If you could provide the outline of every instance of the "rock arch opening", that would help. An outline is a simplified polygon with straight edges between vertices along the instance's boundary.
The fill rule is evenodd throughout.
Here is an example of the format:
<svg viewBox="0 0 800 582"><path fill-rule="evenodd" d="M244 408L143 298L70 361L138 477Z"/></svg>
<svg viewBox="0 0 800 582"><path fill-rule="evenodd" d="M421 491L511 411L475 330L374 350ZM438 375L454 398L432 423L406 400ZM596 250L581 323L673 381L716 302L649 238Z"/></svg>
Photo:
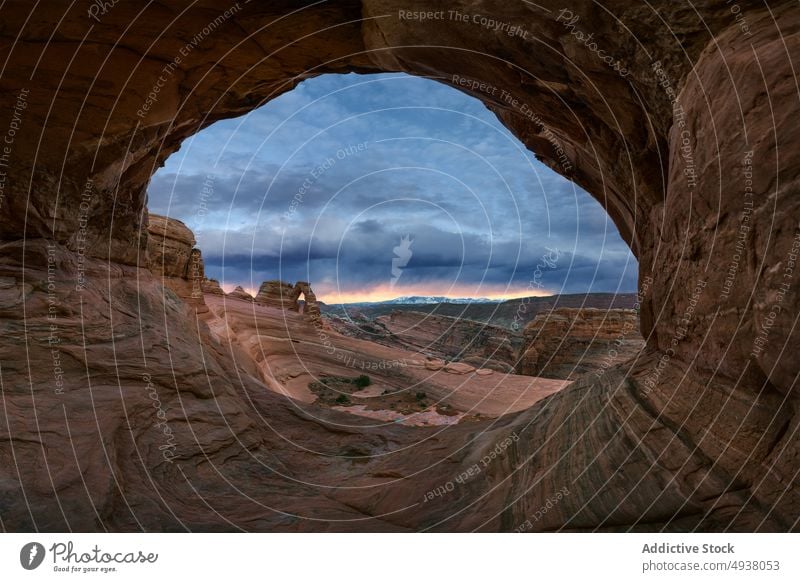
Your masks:
<svg viewBox="0 0 800 582"><path fill-rule="evenodd" d="M194 232L194 245L201 248L210 292L217 296L219 283L234 297L259 304L306 313L320 325L322 316L338 333L410 350L409 356L456 362L493 371L568 380L634 356L642 344L636 312L636 262L602 207L590 196L537 160L480 101L445 84L403 74L325 75L308 80L244 117L217 123L194 136L157 171L148 189L148 207L159 230L164 213L181 220ZM300 278L314 283L308 310L297 305L301 293L311 287Z"/></svg>

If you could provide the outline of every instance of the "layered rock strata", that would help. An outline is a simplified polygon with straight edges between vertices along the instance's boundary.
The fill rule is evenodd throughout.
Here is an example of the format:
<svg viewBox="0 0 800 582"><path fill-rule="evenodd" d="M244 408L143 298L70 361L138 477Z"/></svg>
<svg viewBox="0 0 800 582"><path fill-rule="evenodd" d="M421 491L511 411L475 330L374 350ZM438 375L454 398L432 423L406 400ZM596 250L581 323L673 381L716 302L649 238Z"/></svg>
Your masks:
<svg viewBox="0 0 800 582"><path fill-rule="evenodd" d="M215 279L204 279L201 287L204 294L207 294L221 296L225 295L224 291L220 285L219 281Z"/></svg>
<svg viewBox="0 0 800 582"><path fill-rule="evenodd" d="M205 279L204 267L201 250L194 246L196 242L193 232L182 222L176 219L153 214L148 214L148 258L150 270L161 279L163 284L174 292L187 303L203 311L207 310L203 298L203 283Z"/></svg>
<svg viewBox="0 0 800 582"><path fill-rule="evenodd" d="M240 286L236 286L232 292L225 294L230 297L243 300L252 302L254 301L254 297Z"/></svg>
<svg viewBox="0 0 800 582"><path fill-rule="evenodd" d="M607 369L635 357L642 349L645 343L639 334L639 319L636 311L616 309L610 310L561 308L539 315L527 325L524 331L525 342L519 354L518 361L519 374L572 380L583 374L591 373L600 374Z"/></svg>
<svg viewBox="0 0 800 582"><path fill-rule="evenodd" d="M330 319L331 325L341 333L391 346L396 346L415 351L423 355L465 362L476 367L490 368L508 373L514 373L519 349L523 346L523 335L509 329L465 319L396 309L390 315L380 316L373 319L358 316L347 319L335 317Z"/></svg>
<svg viewBox="0 0 800 582"><path fill-rule="evenodd" d="M299 310L297 301L300 293L296 291L296 286L277 280L270 280L262 283L255 298L256 302L262 304L282 309L287 309L295 311Z"/></svg>

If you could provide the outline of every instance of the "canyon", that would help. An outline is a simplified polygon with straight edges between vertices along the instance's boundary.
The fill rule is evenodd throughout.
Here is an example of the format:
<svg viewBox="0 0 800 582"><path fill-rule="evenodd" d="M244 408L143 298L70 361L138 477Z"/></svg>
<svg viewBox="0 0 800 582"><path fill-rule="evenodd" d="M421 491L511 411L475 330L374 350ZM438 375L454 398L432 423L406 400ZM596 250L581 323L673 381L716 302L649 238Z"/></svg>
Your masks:
<svg viewBox="0 0 800 582"><path fill-rule="evenodd" d="M434 358L453 360L513 374L516 355L522 344L522 335L504 328L466 319L426 314L414 311L395 310L391 314L372 318L361 316L345 319L334 316L329 319L330 325L343 335L409 350Z"/></svg>
<svg viewBox="0 0 800 582"><path fill-rule="evenodd" d="M536 313L522 331L463 318L438 315L410 310L393 309L389 315L380 315L371 318L354 310L345 318L330 314L327 319L331 327L343 335L415 352L431 358L445 359L511 374L517 373L535 377L545 377L571 381L583 374L600 373L609 367L634 358L646 345L638 332L640 319L634 309L582 307L552 307L565 301L558 295L539 305L551 307L548 311L530 310ZM598 299L590 295L582 297L584 303L595 304ZM377 307L372 309L379 313L384 310ZM477 304L470 307L482 308L487 307Z"/></svg>
<svg viewBox="0 0 800 582"><path fill-rule="evenodd" d="M512 531L527 523L530 531L797 531L800 520L797 347L800 151L796 149L800 15L790 1L747 5L747 36L725 3L622 2L610 9L587 3L570 8L570 21L593 31L599 45L626 69L617 72L565 28L562 4L456 0L451 8L519 26L525 38L478 24L399 19L399 11L425 11L423 0L345 0L337 3L251 2L228 11L205 1L177 11L164 4L117 3L98 19L87 18L85 6L13 1L2 5L3 88L13 132L3 149L0 206L0 390L0 527L6 531ZM592 194L605 209L639 261L638 321L643 343L587 374L570 362L554 362L575 381L536 378L425 356L406 368L368 372L381 390L398 391L423 381L429 410L430 425L359 415L322 402L356 375L345 353L379 365L409 352L328 330L309 285L271 283L254 297L242 290L227 294L204 274L202 254L188 228L147 213L147 185L153 173L186 139L217 120L243 115L317 74L401 72L437 79L481 99L539 159ZM547 326L592 329L575 312L525 323L525 370L543 373L552 353ZM611 348L631 317L620 315L599 337ZM431 500L430 492L466 474L445 497ZM539 519L530 519L561 490L569 493ZM435 424L454 412L481 411L451 424ZM297 285L311 306L295 311ZM327 388L315 383L323 370L331 379ZM484 382L502 379L487 395Z"/></svg>
<svg viewBox="0 0 800 582"><path fill-rule="evenodd" d="M347 337L320 326L314 317L245 300L232 293L223 298L206 296L209 314L202 317L216 341L223 345L236 346L236 363L263 383L265 387L277 394L290 397L292 404L318 402L317 396L310 386L314 383L366 376L370 382L354 400L377 412L371 416L369 410L354 409L361 416L385 417L390 408L382 400L393 400L395 396L425 394L419 398L429 404L428 419L419 408L410 414L394 416L393 421L411 425L437 424L446 421L434 415L435 409L449 410L452 416L495 417L521 410L564 387L568 382L559 380L508 376L489 369L449 362L406 349L378 345L373 342ZM338 411L349 412L345 406L338 406Z"/></svg>
<svg viewBox="0 0 800 582"><path fill-rule="evenodd" d="M414 330L407 343L383 342L389 349L376 345L374 339L353 332L342 334L323 321L315 295L308 282L288 283L277 280L264 281L254 297L238 286L229 293L224 292L217 281L206 279L202 254L190 229L178 219L149 214L148 245L152 274L160 278L163 285L193 309L217 343L236 347L235 365L260 380L267 389L296 401L311 404L319 400L310 387L314 383L332 381L367 372L370 376L371 388L356 395L367 409L353 409L357 415L380 418L390 415L393 421L414 425L425 425L457 422L462 417L496 417L523 409L564 387L569 382L530 378L509 378L504 374L493 375L498 365L501 372L513 371L513 366L474 356L475 366L460 358L453 359L469 336L485 328L499 336L487 338L506 350L502 356L512 362L515 354L508 339L502 336L505 330L466 320L452 320L451 324L461 328L461 334L453 338L439 330ZM414 404L426 403L426 407L417 406L407 414L392 411L384 400L397 400L396 395L415 395ZM451 350L431 352L421 349L429 341L447 343ZM437 410L449 411L446 419ZM350 413L346 406L333 407ZM298 299L303 296L302 310Z"/></svg>
<svg viewBox="0 0 800 582"><path fill-rule="evenodd" d="M633 293L592 293L562 294L553 296L533 296L490 303L474 300L466 304L458 303L449 303L415 304L379 303L371 305L322 305L322 311L328 316L346 321L373 320L378 317L401 311L407 311L468 320L521 332L527 324L539 314L562 308L631 309L637 305L637 295Z"/></svg>
<svg viewBox="0 0 800 582"><path fill-rule="evenodd" d="M525 327L523 351L518 358L518 367L521 374L573 380L584 374L602 374L605 369L634 359L644 349L644 341L638 334L639 320L635 310L609 310L562 308L538 316Z"/></svg>

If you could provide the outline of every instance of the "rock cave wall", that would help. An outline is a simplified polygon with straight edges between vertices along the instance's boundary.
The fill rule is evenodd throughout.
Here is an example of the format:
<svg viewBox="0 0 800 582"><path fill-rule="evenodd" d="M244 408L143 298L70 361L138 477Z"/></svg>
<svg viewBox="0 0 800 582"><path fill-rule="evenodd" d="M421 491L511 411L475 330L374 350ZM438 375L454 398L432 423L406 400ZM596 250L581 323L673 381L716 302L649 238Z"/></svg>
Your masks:
<svg viewBox="0 0 800 582"><path fill-rule="evenodd" d="M227 530L513 530L565 486L571 494L534 529L797 529L800 499L796 484L797 434L797 279L800 153L795 146L800 15L792 2L746 3L747 35L722 0L689 7L668 0L614 5L481 1L448 3L441 19L420 20L406 14L431 10L429 1L372 0L311 4L287 1L245 4L202 1L180 10L164 4L119 3L93 18L81 4L6 2L0 21L5 66L0 80L15 133L4 155L4 187L0 215L3 342L0 357L6 415L0 422L0 501L4 529ZM233 349L210 338L184 300L164 295L161 278L150 274L159 254L150 250L145 202L148 179L184 139L217 120L246 113L316 74L350 72L405 71L449 84L482 100L543 162L586 189L604 206L639 260L642 331L648 348L598 381L583 379L539 405L475 431L458 428L403 452L418 435L401 427L332 429L341 416L310 414L265 391L238 367ZM449 480L510 434L518 436L507 455L443 503L416 507L427 491ZM591 32L604 51L625 65L615 69L577 35ZM473 21L474 14L521 27L518 35ZM341 451L380 455L356 469ZM417 471L426 453L447 461Z"/></svg>

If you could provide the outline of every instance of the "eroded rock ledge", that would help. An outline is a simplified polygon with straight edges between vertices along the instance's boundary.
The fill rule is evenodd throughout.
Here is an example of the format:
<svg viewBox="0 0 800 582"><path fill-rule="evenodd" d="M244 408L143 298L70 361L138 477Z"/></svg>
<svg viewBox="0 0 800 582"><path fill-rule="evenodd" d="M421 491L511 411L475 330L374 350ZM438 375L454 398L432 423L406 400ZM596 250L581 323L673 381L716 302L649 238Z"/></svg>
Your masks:
<svg viewBox="0 0 800 582"><path fill-rule="evenodd" d="M203 313L207 311L203 293L225 295L217 280L206 278L201 249L195 247L196 240L192 231L181 220L154 214L148 214L148 262L150 271L161 279L163 285L173 291L177 296ZM309 283L302 280L293 285L281 281L273 280L263 282L255 298L239 286L226 296L287 310L300 311L299 297L304 297L303 312L316 326L322 326L320 310L316 297Z"/></svg>
<svg viewBox="0 0 800 582"><path fill-rule="evenodd" d="M156 276L161 278L163 285L171 290L187 303L203 311L206 310L203 294L203 285L205 274L201 250L195 247L196 240L192 231L182 222L176 219L149 213L148 218L148 244L147 251L150 270Z"/></svg>
<svg viewBox="0 0 800 582"><path fill-rule="evenodd" d="M635 310L616 309L604 310L588 308L559 308L536 316L524 329L525 344L521 350L518 359L519 373L552 378L574 379L584 374L599 374L613 366L634 358L644 347L644 342L639 335L639 318Z"/></svg>

